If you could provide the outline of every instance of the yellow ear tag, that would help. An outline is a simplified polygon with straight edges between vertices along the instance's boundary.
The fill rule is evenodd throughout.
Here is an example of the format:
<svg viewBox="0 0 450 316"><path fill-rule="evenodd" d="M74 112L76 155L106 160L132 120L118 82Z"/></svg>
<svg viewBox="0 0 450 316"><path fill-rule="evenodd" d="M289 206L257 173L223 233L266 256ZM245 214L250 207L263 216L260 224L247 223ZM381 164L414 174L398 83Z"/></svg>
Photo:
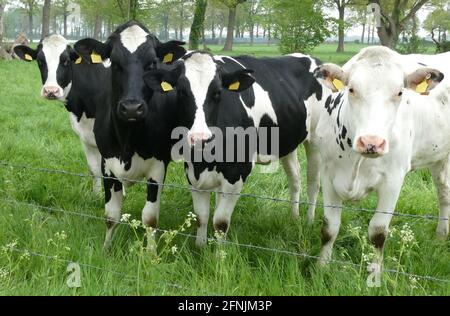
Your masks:
<svg viewBox="0 0 450 316"><path fill-rule="evenodd" d="M240 82L238 82L240 81L236 82L230 85L229 88L230 91L235 91L239 90L240 86Z"/></svg>
<svg viewBox="0 0 450 316"><path fill-rule="evenodd" d="M171 63L173 60L174 55L171 53L169 53L165 55L163 61L163 63Z"/></svg>
<svg viewBox="0 0 450 316"><path fill-rule="evenodd" d="M417 84L416 91L417 93L424 94L428 92L428 89L429 85L427 81L428 80L424 80L423 82L418 85Z"/></svg>
<svg viewBox="0 0 450 316"><path fill-rule="evenodd" d="M81 64L82 60L82 57L79 57L75 62L75 64Z"/></svg>
<svg viewBox="0 0 450 316"><path fill-rule="evenodd" d="M333 86L337 89L335 90L340 91L344 89L345 87L344 83L340 80L338 79L334 79L332 83L333 83Z"/></svg>
<svg viewBox="0 0 450 316"><path fill-rule="evenodd" d="M33 59L31 55L27 54L26 53L24 57L25 59L25 60L29 61L33 61Z"/></svg>
<svg viewBox="0 0 450 316"><path fill-rule="evenodd" d="M161 87L164 92L174 91L173 90L173 88L171 84L167 82L164 81L161 83Z"/></svg>
<svg viewBox="0 0 450 316"><path fill-rule="evenodd" d="M94 52L91 55L91 60L93 64L98 64L103 62L102 57L98 54Z"/></svg>

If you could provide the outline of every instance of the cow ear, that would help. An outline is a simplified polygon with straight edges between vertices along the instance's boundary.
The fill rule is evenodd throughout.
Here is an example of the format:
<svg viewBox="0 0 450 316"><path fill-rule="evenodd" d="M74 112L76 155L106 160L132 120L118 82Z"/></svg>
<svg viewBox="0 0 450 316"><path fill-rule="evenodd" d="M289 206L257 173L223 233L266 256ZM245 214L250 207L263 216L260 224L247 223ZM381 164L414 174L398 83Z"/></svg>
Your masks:
<svg viewBox="0 0 450 316"><path fill-rule="evenodd" d="M255 80L250 74L254 72L253 70L249 69L241 69L237 71L232 73L222 73L222 86L230 91L237 92L241 92L246 90L252 86Z"/></svg>
<svg viewBox="0 0 450 316"><path fill-rule="evenodd" d="M428 95L430 91L434 89L444 78L444 74L436 69L428 68L422 68L417 70L413 73L409 75L405 78L405 86L410 89L415 91L423 95Z"/></svg>
<svg viewBox="0 0 450 316"><path fill-rule="evenodd" d="M103 62L110 58L111 49L109 43L103 43L94 39L89 38L83 39L75 43L74 47L76 52L84 59L89 61L94 64Z"/></svg>
<svg viewBox="0 0 450 316"><path fill-rule="evenodd" d="M37 50L35 50L27 46L23 45L19 45L19 46L14 47L14 52L20 59L25 61L30 62L37 59Z"/></svg>
<svg viewBox="0 0 450 316"><path fill-rule="evenodd" d="M345 74L341 67L337 65L328 63L329 64L324 64L315 69L314 74L315 78L319 80L323 84L334 92L340 91L344 89L347 84L347 79Z"/></svg>
<svg viewBox="0 0 450 316"><path fill-rule="evenodd" d="M144 78L145 83L151 90L163 93L167 93L173 91L176 86L181 75L181 67L179 66L172 69L159 69L151 70L145 73Z"/></svg>
<svg viewBox="0 0 450 316"><path fill-rule="evenodd" d="M80 64L82 60L82 58L71 46L67 46L67 48L69 55L71 61L77 63L75 64Z"/></svg>
<svg viewBox="0 0 450 316"><path fill-rule="evenodd" d="M170 64L176 61L182 57L186 54L186 50L181 46L186 44L184 43L186 42L176 41L170 41L166 43L164 43L159 45L156 50L157 56L160 60L161 61L166 64Z"/></svg>

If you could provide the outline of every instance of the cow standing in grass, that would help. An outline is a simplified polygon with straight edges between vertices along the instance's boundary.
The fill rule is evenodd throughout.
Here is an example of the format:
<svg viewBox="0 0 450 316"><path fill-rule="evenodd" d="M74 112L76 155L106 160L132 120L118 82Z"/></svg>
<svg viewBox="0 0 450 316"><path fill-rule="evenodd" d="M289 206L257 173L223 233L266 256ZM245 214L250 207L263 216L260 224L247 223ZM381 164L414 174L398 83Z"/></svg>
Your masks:
<svg viewBox="0 0 450 316"><path fill-rule="evenodd" d="M58 100L64 102L67 110L70 114L70 120L73 129L80 138L86 157L89 169L94 176L93 190L97 194L101 194L101 156L98 150L93 131L97 109L106 103L110 93L110 86L100 83L109 81L110 72L95 55L82 59L68 43L66 39L59 35L51 35L43 39L36 50L26 46L18 46L14 47L15 54L26 62L37 61L42 79L43 86L41 90L41 96L49 100Z"/></svg>
<svg viewBox="0 0 450 316"><path fill-rule="evenodd" d="M315 118L311 137L313 149L321 153L321 176L324 200L324 220L322 232L322 247L320 258L322 265L331 259L332 248L340 228L343 201L360 200L373 190L378 196L377 212L369 223L369 238L376 250L375 264L381 269L384 248L390 222L405 177L408 172L415 169L430 168L437 188L441 207L440 219L437 232L441 238L447 238L449 231L450 190L449 176L450 132L449 118L450 114L450 84L441 82L444 77L443 73L417 61L408 63L409 71L405 71L403 56L387 48L375 47L363 50L342 69L338 65L328 64L320 66L316 71L316 76L324 85L324 95L321 101L311 105L312 114ZM445 66L446 61L442 60L441 66Z"/></svg>
<svg viewBox="0 0 450 316"><path fill-rule="evenodd" d="M160 69L147 72L145 79L151 90L163 92L172 89L177 90L179 125L186 127L185 140L193 150L186 164L186 173L193 190L193 202L198 222L197 245L202 246L206 244L210 207L210 193L198 190L211 190L218 191L214 216L214 229L226 234L230 226L231 217L244 184L257 162L280 159L288 177L290 191L293 204L292 211L295 216L299 214L300 171L297 154L297 147L307 139L307 112L304 102L310 98L320 98L322 91L320 84L314 79L313 71L317 66L317 61L309 56L297 55L274 58L265 58L213 56L202 52L191 52L185 56L171 69ZM243 136L234 134L227 136L227 128L239 130L256 131L258 142L257 146L249 139L243 148L230 147L230 141ZM212 147L216 147L216 152L223 149L222 156L212 160L202 157L198 160L194 159L198 152ZM276 144L271 142L275 133L275 140ZM267 133L262 135L263 127ZM239 155L245 159L238 160ZM226 144L223 148L218 144Z"/></svg>
<svg viewBox="0 0 450 316"><path fill-rule="evenodd" d="M174 121L172 106L176 106L174 94L160 94L153 96L153 92L145 88L143 77L145 71L155 69L161 61L169 63L176 60L185 54L185 49L180 46L181 42L174 41L163 44L142 25L136 22L128 22L117 29L104 43L91 39L84 39L75 44L76 50L84 59L94 53L99 54L104 61L111 59L111 80L100 83L111 87L111 94L105 107L98 111L94 128L95 137L102 157L102 169L104 177L106 229L105 248L111 247L114 228L121 217L123 194L123 183L128 184L127 180L139 180L144 179L148 182L147 201L142 213L142 222L149 227L156 227L159 217L161 188L159 184L164 182L167 167L170 161L171 137Z"/></svg>

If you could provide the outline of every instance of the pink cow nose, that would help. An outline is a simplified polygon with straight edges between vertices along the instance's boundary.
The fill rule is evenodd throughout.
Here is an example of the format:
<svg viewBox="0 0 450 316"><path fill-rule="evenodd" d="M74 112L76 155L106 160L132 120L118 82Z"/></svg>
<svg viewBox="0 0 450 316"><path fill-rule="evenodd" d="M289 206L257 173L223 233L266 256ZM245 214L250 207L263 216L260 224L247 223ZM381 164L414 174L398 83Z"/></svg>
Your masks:
<svg viewBox="0 0 450 316"><path fill-rule="evenodd" d="M365 136L359 137L357 141L357 151L362 154L369 155L380 156L385 154L386 142L386 140L377 136L371 135L367 135Z"/></svg>
<svg viewBox="0 0 450 316"><path fill-rule="evenodd" d="M58 87L52 86L46 86L45 88L44 86L43 93L45 98L53 100L54 99L56 99L60 97L60 90Z"/></svg>
<svg viewBox="0 0 450 316"><path fill-rule="evenodd" d="M194 146L198 143L203 143L207 141L211 138L211 134L209 133L199 132L195 132L193 133L189 133L188 137L188 141L190 146Z"/></svg>

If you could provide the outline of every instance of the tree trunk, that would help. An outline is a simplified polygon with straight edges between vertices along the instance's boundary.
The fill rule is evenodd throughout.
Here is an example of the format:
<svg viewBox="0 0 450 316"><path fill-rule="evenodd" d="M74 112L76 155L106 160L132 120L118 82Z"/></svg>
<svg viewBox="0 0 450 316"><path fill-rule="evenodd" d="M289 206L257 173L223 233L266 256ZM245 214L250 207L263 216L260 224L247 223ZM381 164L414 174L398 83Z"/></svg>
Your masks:
<svg viewBox="0 0 450 316"><path fill-rule="evenodd" d="M236 11L236 6L233 6L229 8L229 14L227 32L227 36L225 45L223 49L223 51L232 51L234 38L234 30L236 19L236 15L237 9Z"/></svg>
<svg viewBox="0 0 450 316"><path fill-rule="evenodd" d="M3 42L4 32L3 16L5 7L5 4L0 4L0 46L1 46Z"/></svg>
<svg viewBox="0 0 450 316"><path fill-rule="evenodd" d="M361 44L364 44L365 36L366 27L366 23L363 23L362 26L362 31L361 40Z"/></svg>
<svg viewBox="0 0 450 316"><path fill-rule="evenodd" d="M202 37L202 32L204 27L205 13L206 15L207 0L196 0L196 4L194 17L193 22L191 27L191 31L189 39L189 50L198 50L201 37Z"/></svg>
<svg viewBox="0 0 450 316"><path fill-rule="evenodd" d="M345 4L343 3L340 5L338 5L339 17L338 36L338 44L337 51L338 53L343 52L344 52L344 46L345 28L345 24L344 26L345 18Z"/></svg>
<svg viewBox="0 0 450 316"><path fill-rule="evenodd" d="M102 20L100 14L97 14L95 18L95 20L93 36L95 39L100 40L102 27Z"/></svg>
<svg viewBox="0 0 450 316"><path fill-rule="evenodd" d="M184 3L181 4L180 17L179 33L179 37L182 42L184 39L183 31L184 27Z"/></svg>
<svg viewBox="0 0 450 316"><path fill-rule="evenodd" d="M371 28L372 29L374 28L373 24L372 27L369 23L368 27L367 42L367 44L370 44Z"/></svg>
<svg viewBox="0 0 450 316"><path fill-rule="evenodd" d="M45 0L44 3L43 7L42 26L42 33L41 37L43 38L47 37L50 33L50 14L51 4L51 0Z"/></svg>
<svg viewBox="0 0 450 316"><path fill-rule="evenodd" d="M33 9L31 8L29 8L28 15L29 32L30 43L31 42L33 41Z"/></svg>
<svg viewBox="0 0 450 316"><path fill-rule="evenodd" d="M224 27L222 26L220 26L219 37L218 45L222 45L223 35L223 31Z"/></svg>

